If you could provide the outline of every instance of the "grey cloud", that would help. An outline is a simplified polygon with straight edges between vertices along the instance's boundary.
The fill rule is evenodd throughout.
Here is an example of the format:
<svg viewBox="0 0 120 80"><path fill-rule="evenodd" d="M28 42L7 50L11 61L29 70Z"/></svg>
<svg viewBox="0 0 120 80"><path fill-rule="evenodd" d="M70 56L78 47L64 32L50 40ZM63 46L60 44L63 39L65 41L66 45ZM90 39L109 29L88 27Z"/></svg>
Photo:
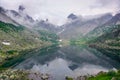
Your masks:
<svg viewBox="0 0 120 80"><path fill-rule="evenodd" d="M99 3L104 7L109 5L113 6L111 5L117 5L118 8L120 5L120 0L97 0L98 4Z"/></svg>
<svg viewBox="0 0 120 80"><path fill-rule="evenodd" d="M110 6L115 5L120 6L120 0L96 0L96 3L89 7L93 8L100 7L98 8L103 7L109 6L112 5Z"/></svg>
<svg viewBox="0 0 120 80"><path fill-rule="evenodd" d="M66 17L71 13L74 13L78 15L94 15L104 13L113 12L113 13L119 9L120 5L120 0L0 0L0 6L2 6L8 9L11 9L18 10L18 6L22 4L23 5L24 5L26 9L25 10L26 12L34 18L38 18L42 19L49 18L50 21L53 22L60 24L64 22L65 22Z"/></svg>

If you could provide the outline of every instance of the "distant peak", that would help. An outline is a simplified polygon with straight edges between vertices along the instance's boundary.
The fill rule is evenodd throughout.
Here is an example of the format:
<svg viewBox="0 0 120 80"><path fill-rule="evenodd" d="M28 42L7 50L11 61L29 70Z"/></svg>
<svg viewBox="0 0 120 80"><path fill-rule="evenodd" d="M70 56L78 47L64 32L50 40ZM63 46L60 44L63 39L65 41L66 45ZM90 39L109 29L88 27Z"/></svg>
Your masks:
<svg viewBox="0 0 120 80"><path fill-rule="evenodd" d="M0 12L5 12L5 9L4 8L0 6Z"/></svg>
<svg viewBox="0 0 120 80"><path fill-rule="evenodd" d="M71 19L73 20L79 18L74 14L72 13L66 18Z"/></svg>
<svg viewBox="0 0 120 80"><path fill-rule="evenodd" d="M0 6L0 10L4 10L4 8Z"/></svg>
<svg viewBox="0 0 120 80"><path fill-rule="evenodd" d="M25 9L25 7L23 5L19 5L18 10L20 11L24 11Z"/></svg>
<svg viewBox="0 0 120 80"><path fill-rule="evenodd" d="M120 18L120 13L117 13L115 16L115 17Z"/></svg>

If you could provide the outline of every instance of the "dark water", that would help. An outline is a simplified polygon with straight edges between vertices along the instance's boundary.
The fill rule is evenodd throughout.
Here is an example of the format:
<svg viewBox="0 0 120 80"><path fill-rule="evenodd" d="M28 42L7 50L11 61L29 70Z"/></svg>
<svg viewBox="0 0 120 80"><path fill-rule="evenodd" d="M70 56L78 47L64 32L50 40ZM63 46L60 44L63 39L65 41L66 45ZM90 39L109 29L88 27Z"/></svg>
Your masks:
<svg viewBox="0 0 120 80"><path fill-rule="evenodd" d="M14 68L21 69L29 69L35 71L39 71L43 73L46 73L51 74L54 79L55 80L64 80L65 76L68 76L75 77L80 75L95 74L101 71L107 71L109 70L116 69L120 68L120 64L116 61L104 55L98 51L97 50L86 47L70 46L61 47L61 48L54 46L47 48L34 53L28 57L18 65Z"/></svg>

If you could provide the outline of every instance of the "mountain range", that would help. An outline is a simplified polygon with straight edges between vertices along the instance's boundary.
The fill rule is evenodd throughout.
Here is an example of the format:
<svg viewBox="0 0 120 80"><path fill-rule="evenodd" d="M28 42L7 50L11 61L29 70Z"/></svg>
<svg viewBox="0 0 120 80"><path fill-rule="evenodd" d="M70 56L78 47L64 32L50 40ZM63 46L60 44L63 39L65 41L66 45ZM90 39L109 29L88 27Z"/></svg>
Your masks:
<svg viewBox="0 0 120 80"><path fill-rule="evenodd" d="M25 8L25 7L21 5L18 7L18 11L5 9L2 7L0 7L0 69L7 68L17 64L19 62L23 60L26 54L27 53L31 53L26 55L35 55L35 59L40 53L36 55L31 51L35 49L35 50L39 49L45 53L45 51L49 51L49 55L45 56L46 58L49 57L51 58L47 60L51 60L52 58L51 59L52 56L56 58L56 55L60 56L64 56L69 54L74 55L70 53L64 55L60 51L61 55L53 52L57 51L60 46L59 47L57 46L63 42L63 44L69 42L72 44L77 45L83 45L96 49L101 52L107 56L108 56L114 60L120 61L120 13L115 14L114 16L110 13L101 14L93 16L86 16L76 15L73 13L67 16L67 20L66 23L60 26L55 25L49 22L49 19L43 20L34 20L31 16L24 12ZM52 46L55 47L53 51L52 49L48 46ZM43 59L41 55L42 61L44 64L44 57ZM63 48L64 53L66 53L66 49L64 50ZM73 52L74 54L73 48L70 48ZM69 57L72 59L72 56ZM44 48L43 50L40 48ZM55 55L51 55L51 53L53 54ZM32 63L28 64L31 65L31 64Z"/></svg>
<svg viewBox="0 0 120 80"><path fill-rule="evenodd" d="M26 13L25 13L24 9L25 11L25 7L21 5L18 7L18 12L14 10L11 10L5 9L2 7L0 7L0 21L6 22L7 23L11 23L15 25L22 25L28 27L26 28L36 29L37 27L37 30L44 30L54 32L56 32L60 30L57 28L56 27L58 26L51 24L53 23L50 23L48 19L44 20L35 20L30 16Z"/></svg>
<svg viewBox="0 0 120 80"><path fill-rule="evenodd" d="M73 20L70 22L63 25L62 27L66 28L65 29L62 33L61 35L60 33L60 37L64 39L74 39L78 37L80 38L81 37L87 34L93 30L97 27L102 25L109 21L111 19L112 19L113 16L109 13L105 13L107 14L104 14L96 18L95 16L95 18L87 19L83 17L79 16L81 17L78 16L75 20Z"/></svg>
<svg viewBox="0 0 120 80"><path fill-rule="evenodd" d="M77 40L82 39L89 40L94 39L106 33L107 32L109 32L115 28L117 27L115 26L120 24L120 13L117 13L117 14L113 16L111 13L107 13L93 16L87 16L87 17L79 15L74 15L76 14L72 13L67 17L68 21L64 24L62 26L58 26L53 24L49 22L49 19L43 20L35 20L24 11L25 9L25 7L21 5L18 7L18 11L5 9L2 7L0 7L0 21L5 22L3 23L8 23L12 24L16 26L24 26L28 29L34 32L38 33L40 31L45 31L55 33L62 39L68 40L75 39Z"/></svg>

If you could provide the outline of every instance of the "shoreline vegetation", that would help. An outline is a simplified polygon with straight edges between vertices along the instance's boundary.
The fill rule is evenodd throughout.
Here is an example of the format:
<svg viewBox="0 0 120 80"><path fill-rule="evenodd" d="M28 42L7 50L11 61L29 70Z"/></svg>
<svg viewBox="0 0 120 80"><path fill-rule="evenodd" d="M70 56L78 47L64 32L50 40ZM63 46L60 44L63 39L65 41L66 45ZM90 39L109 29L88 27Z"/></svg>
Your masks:
<svg viewBox="0 0 120 80"><path fill-rule="evenodd" d="M0 80L53 80L53 78L51 74L46 74L48 73L44 74L46 73L42 74L42 73L29 70L21 70L13 69L15 70L11 69L6 69L8 70L0 70ZM120 70L116 71L114 71L104 72L102 71L95 75L89 75L79 76L75 78L68 76L65 77L65 80L120 80Z"/></svg>
<svg viewBox="0 0 120 80"><path fill-rule="evenodd" d="M28 70L17 70L13 69L15 70L9 69L5 71L5 70L0 71L0 80L49 80L51 78L49 74L43 74L39 72L36 72Z"/></svg>
<svg viewBox="0 0 120 80"><path fill-rule="evenodd" d="M47 46L41 46L34 48L21 50L17 51L18 50L10 50L6 52L2 52L1 50L0 57L1 55L0 68L3 67L7 67L9 66L4 66L4 64L11 65L15 63L13 62L10 64L6 64L12 61L13 59L13 61L19 59L19 58L23 58L21 57L29 54L32 53L33 50L42 49L40 48L45 48L46 47L51 45L51 44L50 42L48 46L48 44L47 42ZM19 60L21 61L22 59Z"/></svg>
<svg viewBox="0 0 120 80"><path fill-rule="evenodd" d="M104 72L102 71L95 75L92 75L80 76L76 78L66 77L66 80L120 80L120 70L116 71L114 71Z"/></svg>
<svg viewBox="0 0 120 80"><path fill-rule="evenodd" d="M35 52L38 53L36 52L43 53L47 50L49 51L53 51L52 48L54 48L58 47L58 43L55 43L50 45L42 47L41 47L30 49L20 51L18 55L14 56L10 57L12 58L7 59L3 62L0 64L0 70L9 68L13 68L14 66L18 64L22 61L34 54Z"/></svg>

